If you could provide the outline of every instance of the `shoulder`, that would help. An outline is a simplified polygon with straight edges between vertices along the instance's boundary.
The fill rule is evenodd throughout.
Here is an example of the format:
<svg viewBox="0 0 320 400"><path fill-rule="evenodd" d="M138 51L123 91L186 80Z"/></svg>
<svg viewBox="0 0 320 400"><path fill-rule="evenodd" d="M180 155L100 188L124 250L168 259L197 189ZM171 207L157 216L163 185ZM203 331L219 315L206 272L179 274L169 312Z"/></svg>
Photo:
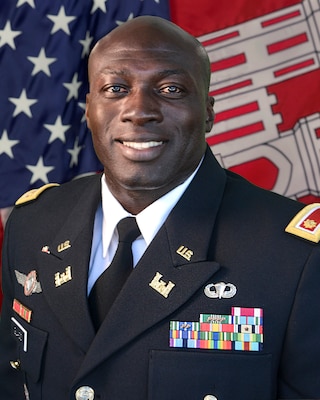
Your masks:
<svg viewBox="0 0 320 400"><path fill-rule="evenodd" d="M308 205L264 189L257 187L238 175L227 171L227 195L223 196L228 208L234 209L234 218L238 215L242 215L247 225L255 226L255 230L261 230L270 234L272 230L274 235L285 235L289 238L296 238L314 244L320 242L320 203L316 203Z"/></svg>
<svg viewBox="0 0 320 400"><path fill-rule="evenodd" d="M20 206L26 204L35 200L45 191L50 188L60 186L59 184L55 183L51 183L44 185L41 187L36 189L32 189L26 192L15 202L15 206Z"/></svg>
<svg viewBox="0 0 320 400"><path fill-rule="evenodd" d="M318 243L320 240L320 203L315 203L306 206L299 211L293 218L289 223L285 229L285 231L289 233L307 240L313 242Z"/></svg>
<svg viewBox="0 0 320 400"><path fill-rule="evenodd" d="M55 201L61 198L64 201L70 197L75 199L86 187L98 184L101 176L100 174L95 174L73 180L64 184L52 183L47 184L35 189L32 189L23 194L15 203L16 208L20 208L22 206L26 206L35 203L41 203L45 201Z"/></svg>

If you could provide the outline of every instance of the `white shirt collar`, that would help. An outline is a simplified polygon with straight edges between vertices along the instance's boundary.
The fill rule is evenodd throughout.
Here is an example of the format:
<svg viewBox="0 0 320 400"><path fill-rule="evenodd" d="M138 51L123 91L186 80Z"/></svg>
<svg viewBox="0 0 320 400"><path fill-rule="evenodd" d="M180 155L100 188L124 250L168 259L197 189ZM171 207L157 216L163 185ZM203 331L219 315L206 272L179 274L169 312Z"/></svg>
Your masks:
<svg viewBox="0 0 320 400"><path fill-rule="evenodd" d="M136 216L137 223L147 247L148 246L166 219L173 208L189 185L199 168L202 162L202 159L195 171L181 184L151 204L138 214ZM112 240L117 233L114 232L117 224L121 219L132 215L126 211L112 194L107 186L104 173L101 180L103 218L102 229L103 251L103 257L106 257L110 244L112 244Z"/></svg>

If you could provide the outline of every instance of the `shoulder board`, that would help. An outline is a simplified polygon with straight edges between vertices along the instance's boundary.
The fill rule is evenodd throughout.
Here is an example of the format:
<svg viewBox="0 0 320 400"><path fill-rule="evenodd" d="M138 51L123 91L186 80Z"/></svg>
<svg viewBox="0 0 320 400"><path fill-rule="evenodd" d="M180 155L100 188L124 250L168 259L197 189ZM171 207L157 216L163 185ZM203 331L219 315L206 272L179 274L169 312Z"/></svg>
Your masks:
<svg viewBox="0 0 320 400"><path fill-rule="evenodd" d="M291 221L285 229L286 232L290 233L310 241L317 243L320 241L320 203L314 203L305 207L301 210L298 213Z"/></svg>
<svg viewBox="0 0 320 400"><path fill-rule="evenodd" d="M49 188L57 186L59 186L59 184L53 183L49 184L47 184L37 189L33 189L23 194L15 203L16 206L24 204L34 200L38 198L43 192Z"/></svg>

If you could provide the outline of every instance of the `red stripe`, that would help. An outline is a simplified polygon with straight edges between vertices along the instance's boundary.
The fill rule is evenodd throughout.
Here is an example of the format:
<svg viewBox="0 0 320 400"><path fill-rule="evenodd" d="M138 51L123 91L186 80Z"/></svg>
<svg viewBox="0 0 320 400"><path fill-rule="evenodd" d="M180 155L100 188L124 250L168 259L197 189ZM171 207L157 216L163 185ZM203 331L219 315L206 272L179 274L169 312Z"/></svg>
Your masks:
<svg viewBox="0 0 320 400"><path fill-rule="evenodd" d="M211 72L214 72L234 67L238 65L246 63L246 58L244 53L243 53L212 63L211 64Z"/></svg>
<svg viewBox="0 0 320 400"><path fill-rule="evenodd" d="M250 86L252 85L252 81L253 80L250 79L240 82L215 90L211 92L210 93L211 96L217 96L217 95L229 92L240 89L244 87Z"/></svg>
<svg viewBox="0 0 320 400"><path fill-rule="evenodd" d="M276 24L292 18L294 18L301 15L301 14L299 10L297 10L290 13L262 22L261 25L263 28L268 26Z"/></svg>
<svg viewBox="0 0 320 400"><path fill-rule="evenodd" d="M315 130L316 136L318 138L320 138L320 128L319 128Z"/></svg>
<svg viewBox="0 0 320 400"><path fill-rule="evenodd" d="M309 41L306 33L304 33L293 37L277 42L267 46L268 52L270 54L276 53L298 45Z"/></svg>
<svg viewBox="0 0 320 400"><path fill-rule="evenodd" d="M215 122L220 122L229 119L233 118L246 114L257 111L259 110L259 106L257 101L243 105L239 107L236 107L232 109L226 110L222 112L216 114L215 118Z"/></svg>
<svg viewBox="0 0 320 400"><path fill-rule="evenodd" d="M202 42L202 45L206 47L207 46L211 45L224 41L228 40L235 37L237 37L241 34L237 31L235 31L230 33L222 35L221 36L210 39L207 40Z"/></svg>
<svg viewBox="0 0 320 400"><path fill-rule="evenodd" d="M274 76L277 77L290 73L297 70L302 69L311 65L314 65L314 61L313 59L309 59L309 60L304 61L296 64L279 70L274 72Z"/></svg>
<svg viewBox="0 0 320 400"><path fill-rule="evenodd" d="M209 146L213 146L218 144L224 142L232 140L260 132L264 130L264 126L262 121L249 125L216 135L207 138L207 142Z"/></svg>

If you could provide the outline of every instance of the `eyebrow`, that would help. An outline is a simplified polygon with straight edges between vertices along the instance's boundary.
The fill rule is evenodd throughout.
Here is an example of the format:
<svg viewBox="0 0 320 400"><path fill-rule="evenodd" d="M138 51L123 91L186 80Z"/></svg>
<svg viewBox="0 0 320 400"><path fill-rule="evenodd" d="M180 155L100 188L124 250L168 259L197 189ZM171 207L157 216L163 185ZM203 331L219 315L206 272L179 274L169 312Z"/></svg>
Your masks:
<svg viewBox="0 0 320 400"><path fill-rule="evenodd" d="M161 70L155 73L161 78L163 78L174 75L184 76L188 76L187 72L183 69L182 68L179 68L175 69L167 69ZM102 73L120 76L129 76L131 75L129 71L120 69L119 70L111 69L110 70L108 67L103 69Z"/></svg>

